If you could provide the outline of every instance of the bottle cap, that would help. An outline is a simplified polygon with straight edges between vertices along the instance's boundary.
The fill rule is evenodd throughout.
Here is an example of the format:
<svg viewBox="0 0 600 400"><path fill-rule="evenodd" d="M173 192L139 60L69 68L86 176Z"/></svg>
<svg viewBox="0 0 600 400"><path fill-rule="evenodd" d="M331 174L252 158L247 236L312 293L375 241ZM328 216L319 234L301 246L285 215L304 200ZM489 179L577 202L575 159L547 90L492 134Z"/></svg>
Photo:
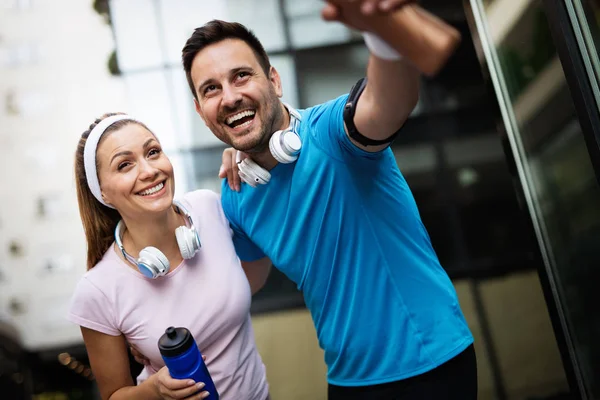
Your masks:
<svg viewBox="0 0 600 400"><path fill-rule="evenodd" d="M167 328L159 340L158 343L159 350L162 356L169 357L175 357L184 353L193 346L195 342L189 330L183 327L178 327L176 328L171 326Z"/></svg>

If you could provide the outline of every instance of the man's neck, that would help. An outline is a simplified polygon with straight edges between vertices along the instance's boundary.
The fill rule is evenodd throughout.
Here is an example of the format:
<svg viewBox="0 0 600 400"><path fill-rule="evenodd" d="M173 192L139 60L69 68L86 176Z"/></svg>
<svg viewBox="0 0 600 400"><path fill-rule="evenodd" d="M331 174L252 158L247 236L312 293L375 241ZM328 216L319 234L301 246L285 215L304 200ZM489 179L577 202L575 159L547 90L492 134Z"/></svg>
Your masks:
<svg viewBox="0 0 600 400"><path fill-rule="evenodd" d="M268 144L264 150L254 153L249 154L253 161L254 161L263 168L270 171L279 163L273 156L270 151ZM275 125L279 127L275 130L280 130L287 129L290 124L290 116L288 111L284 104L280 102L280 106L282 110L282 122ZM269 138L269 141L272 136L273 132Z"/></svg>
<svg viewBox="0 0 600 400"><path fill-rule="evenodd" d="M269 171L273 169L278 163L278 162L272 155L268 147L266 150L259 152L255 153L251 153L250 156L258 165L265 169Z"/></svg>

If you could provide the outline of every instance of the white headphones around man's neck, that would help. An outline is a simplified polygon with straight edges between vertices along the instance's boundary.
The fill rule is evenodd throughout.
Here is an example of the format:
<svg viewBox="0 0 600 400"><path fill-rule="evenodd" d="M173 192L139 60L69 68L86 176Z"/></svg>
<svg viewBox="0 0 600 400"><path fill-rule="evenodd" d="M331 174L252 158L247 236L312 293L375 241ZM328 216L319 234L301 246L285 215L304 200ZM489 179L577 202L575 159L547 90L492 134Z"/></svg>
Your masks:
<svg viewBox="0 0 600 400"><path fill-rule="evenodd" d="M126 252L122 243L122 236L125 229L124 222L120 220L115 230L115 241L122 253L125 259L137 267L142 274L147 277L153 279L167 274L170 268L169 262L165 255L157 248L150 246L143 248L136 259ZM186 226L179 226L175 231L177 243L181 254L184 259L192 259L201 246L198 233L194 226L192 219L189 213L181 203L174 201L173 204L176 212L183 215L186 222Z"/></svg>
<svg viewBox="0 0 600 400"><path fill-rule="evenodd" d="M293 163L298 158L302 145L300 137L298 133L301 120L301 116L297 110L285 103L283 103L289 114L290 118L290 123L287 129L276 131L271 137L269 143L269 149L272 155L279 163L286 164ZM269 171L263 168L250 158L241 159L241 155L239 151L236 154L236 160L239 170L239 175L242 181L254 187L260 184L267 184L270 180L271 175Z"/></svg>

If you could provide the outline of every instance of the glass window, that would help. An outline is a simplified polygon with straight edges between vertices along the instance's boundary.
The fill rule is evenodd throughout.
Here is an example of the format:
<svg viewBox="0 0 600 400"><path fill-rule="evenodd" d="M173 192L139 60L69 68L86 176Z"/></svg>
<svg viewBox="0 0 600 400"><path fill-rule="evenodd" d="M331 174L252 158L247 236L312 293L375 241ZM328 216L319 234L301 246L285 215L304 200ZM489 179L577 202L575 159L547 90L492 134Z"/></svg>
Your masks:
<svg viewBox="0 0 600 400"><path fill-rule="evenodd" d="M285 55L274 55L269 57L271 64L278 72L280 76L283 89L282 101L286 102L297 108L299 107L298 100L298 88L296 76L296 69L294 59L291 55L283 54Z"/></svg>
<svg viewBox="0 0 600 400"><path fill-rule="evenodd" d="M110 4L111 19L115 35L117 54L120 70L125 72L158 67L165 64L165 58L162 33L157 29L158 23L157 18L158 14L154 4L153 0L113 0Z"/></svg>
<svg viewBox="0 0 600 400"><path fill-rule="evenodd" d="M175 129L175 125L173 110L173 95L171 94L172 86L168 79L168 75L165 70L158 69L137 73L125 74L124 79L128 100L128 113L144 121L152 131L156 133L165 149L171 149L178 148L179 138Z"/></svg>
<svg viewBox="0 0 600 400"><path fill-rule="evenodd" d="M273 52L285 50L288 47L285 39L284 26L279 0L228 0L226 3L228 16L229 20L241 23L253 31L260 41L267 52Z"/></svg>
<svg viewBox="0 0 600 400"><path fill-rule="evenodd" d="M156 28L163 41L165 55L164 55L166 63L170 65L175 65L181 68L181 52L184 45L194 29L213 19L234 20L227 13L226 1L171 0L160 0L157 12L160 16Z"/></svg>
<svg viewBox="0 0 600 400"><path fill-rule="evenodd" d="M573 23L580 50L587 68L598 107L600 108L600 91L598 87L600 79L600 60L597 48L600 48L600 5L597 1L585 0L571 0L564 2L567 8Z"/></svg>
<svg viewBox="0 0 600 400"><path fill-rule="evenodd" d="M545 261L552 288L559 302L575 356L591 398L600 397L599 381L594 376L600 369L600 346L597 339L600 332L600 317L596 309L599 299L596 283L600 280L600 252L597 247L600 240L600 190L562 67L554 46L545 14L540 1L495 0L486 5L479 0L472 0L479 32L515 157L521 180Z"/></svg>
<svg viewBox="0 0 600 400"><path fill-rule="evenodd" d="M369 54L363 43L354 45L347 45L301 50L296 53L296 66L298 73L298 84L301 107L306 107L325 102L350 91L351 87L361 78L364 77ZM323 68L324 64L328 68Z"/></svg>
<svg viewBox="0 0 600 400"><path fill-rule="evenodd" d="M296 49L301 49L342 43L350 41L354 34L342 24L328 23L321 18L320 13L324 3L319 0L285 0L284 4L287 18L289 21L289 25L292 47Z"/></svg>

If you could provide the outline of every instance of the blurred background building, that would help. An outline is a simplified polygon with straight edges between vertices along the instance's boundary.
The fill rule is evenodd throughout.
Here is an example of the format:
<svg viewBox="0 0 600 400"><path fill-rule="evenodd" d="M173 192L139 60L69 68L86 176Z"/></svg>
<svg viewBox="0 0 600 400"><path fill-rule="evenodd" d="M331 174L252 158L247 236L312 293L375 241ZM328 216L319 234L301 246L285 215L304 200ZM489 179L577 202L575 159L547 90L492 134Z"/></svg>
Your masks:
<svg viewBox="0 0 600 400"><path fill-rule="evenodd" d="M420 101L392 149L412 189L436 251L455 284L468 322L475 336L480 380L480 400L600 399L600 296L596 287L600 279L600 109L598 33L600 7L594 0L421 0L423 6L460 29L464 41L445 69L433 79L423 79ZM73 287L85 271L85 243L77 208L73 174L73 155L79 135L103 112L125 111L141 118L158 134L174 164L179 193L199 187L221 190L217 174L224 145L209 132L195 112L180 61L180 50L193 29L214 18L239 21L255 31L282 77L285 101L302 108L342 95L365 73L368 53L358 33L320 19L321 0L95 0L0 0L0 150L2 154L0 212L0 397L10 399L97 399L94 382L78 328L64 319ZM310 316L296 287L276 269L253 302L253 322L260 352L266 363L273 400L326 399L325 367ZM133 363L132 375L140 369Z"/></svg>

